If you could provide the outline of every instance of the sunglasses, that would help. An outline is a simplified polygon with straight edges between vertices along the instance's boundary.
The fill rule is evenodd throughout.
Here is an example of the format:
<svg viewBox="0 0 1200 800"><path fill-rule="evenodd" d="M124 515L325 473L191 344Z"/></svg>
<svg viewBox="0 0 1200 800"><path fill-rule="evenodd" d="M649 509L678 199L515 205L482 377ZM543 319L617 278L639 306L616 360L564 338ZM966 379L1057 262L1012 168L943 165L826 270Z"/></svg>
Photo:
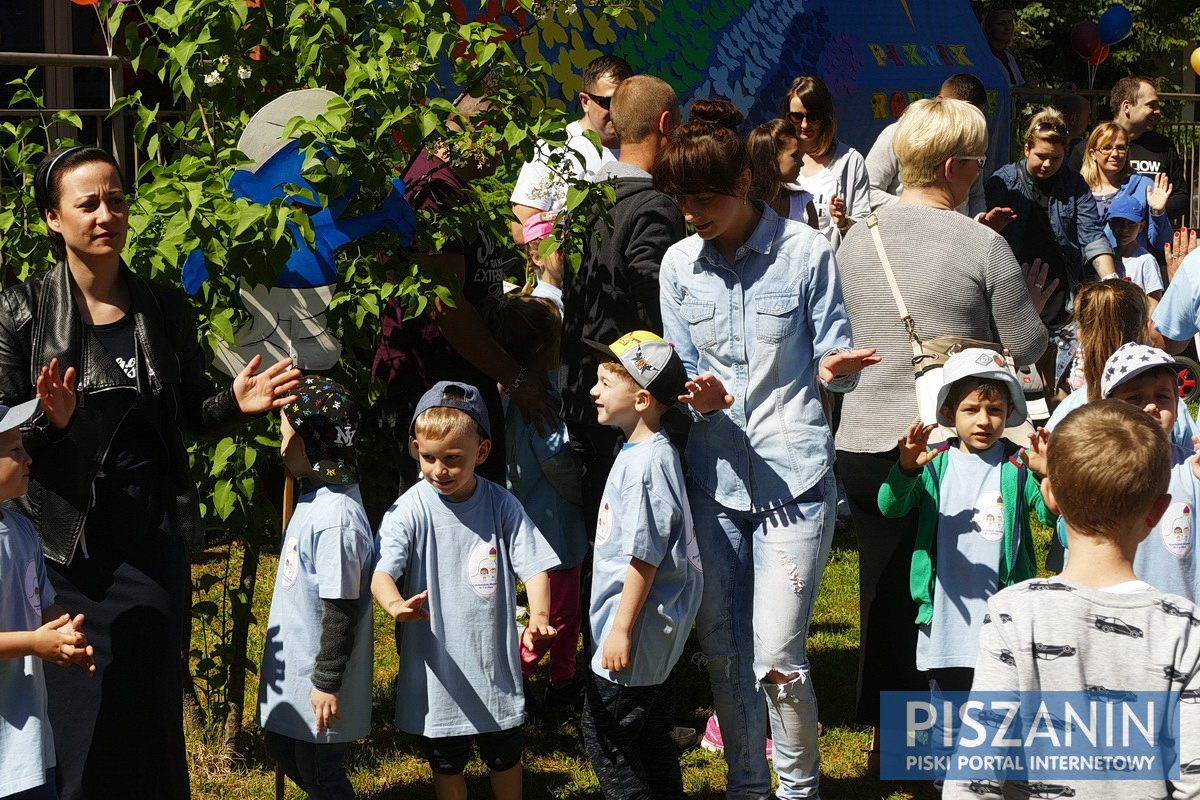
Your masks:
<svg viewBox="0 0 1200 800"><path fill-rule="evenodd" d="M1064 137L1069 137L1069 129L1064 125L1059 125L1046 122L1036 124L1034 130L1040 133L1055 132Z"/></svg>
<svg viewBox="0 0 1200 800"><path fill-rule="evenodd" d="M972 161L978 164L978 165L981 170L985 168L987 163L988 158L986 154L981 156L958 156L954 158L957 160Z"/></svg>
<svg viewBox="0 0 1200 800"><path fill-rule="evenodd" d="M598 105L605 110L609 110L612 100L613 95L605 96L596 95L589 93L584 93L590 100L592 102Z"/></svg>
<svg viewBox="0 0 1200 800"><path fill-rule="evenodd" d="M812 125L819 125L826 121L824 117L809 113L789 111L787 114L788 119L795 125L801 125L806 121Z"/></svg>

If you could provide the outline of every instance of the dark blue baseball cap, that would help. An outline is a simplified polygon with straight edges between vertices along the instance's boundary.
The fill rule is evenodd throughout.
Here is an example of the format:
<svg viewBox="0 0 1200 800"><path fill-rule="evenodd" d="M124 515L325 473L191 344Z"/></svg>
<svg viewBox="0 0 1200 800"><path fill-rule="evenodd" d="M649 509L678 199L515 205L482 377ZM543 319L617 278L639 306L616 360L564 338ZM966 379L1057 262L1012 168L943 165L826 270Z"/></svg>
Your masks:
<svg viewBox="0 0 1200 800"><path fill-rule="evenodd" d="M416 420L422 413L433 408L453 408L466 414L480 427L486 439L491 439L490 420L486 405L478 389L474 386L466 383L450 381L440 381L430 388L421 398L415 410L409 431L410 438L414 433Z"/></svg>

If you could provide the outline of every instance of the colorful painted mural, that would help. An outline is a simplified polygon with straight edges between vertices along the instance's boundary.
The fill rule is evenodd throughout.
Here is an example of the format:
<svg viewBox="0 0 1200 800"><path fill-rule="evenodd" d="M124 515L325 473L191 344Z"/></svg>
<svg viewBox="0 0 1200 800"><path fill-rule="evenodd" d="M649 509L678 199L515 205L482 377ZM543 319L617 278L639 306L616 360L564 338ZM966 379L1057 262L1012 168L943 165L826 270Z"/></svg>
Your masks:
<svg viewBox="0 0 1200 800"><path fill-rule="evenodd" d="M814 73L827 83L837 102L840 137L865 153L881 129L897 119L910 102L935 94L943 79L960 71L976 74L989 89L989 120L992 133L992 155L1007 153L1009 91L1005 75L988 48L968 0L712 0L705 2L666 0L651 23L640 30L628 14L614 19L595 12L585 2L548 2L542 17L518 44L527 59L541 59L550 64L551 95L570 101L578 90L583 65L607 51L624 57L637 71L659 76L673 84L685 103L697 97L724 96L739 106L752 124L778 115L782 96L794 76ZM516 30L529 25L530 19L496 1L458 6L464 18L496 20Z"/></svg>

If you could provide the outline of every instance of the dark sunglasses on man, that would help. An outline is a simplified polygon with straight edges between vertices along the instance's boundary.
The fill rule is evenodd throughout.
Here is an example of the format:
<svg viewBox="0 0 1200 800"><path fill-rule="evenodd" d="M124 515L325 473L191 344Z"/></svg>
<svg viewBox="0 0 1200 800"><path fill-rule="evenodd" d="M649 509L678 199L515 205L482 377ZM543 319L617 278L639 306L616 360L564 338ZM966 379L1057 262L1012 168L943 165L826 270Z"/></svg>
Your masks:
<svg viewBox="0 0 1200 800"><path fill-rule="evenodd" d="M605 110L609 110L612 100L612 95L606 96L597 95L585 92L580 94L582 94L588 97L591 102L595 103Z"/></svg>

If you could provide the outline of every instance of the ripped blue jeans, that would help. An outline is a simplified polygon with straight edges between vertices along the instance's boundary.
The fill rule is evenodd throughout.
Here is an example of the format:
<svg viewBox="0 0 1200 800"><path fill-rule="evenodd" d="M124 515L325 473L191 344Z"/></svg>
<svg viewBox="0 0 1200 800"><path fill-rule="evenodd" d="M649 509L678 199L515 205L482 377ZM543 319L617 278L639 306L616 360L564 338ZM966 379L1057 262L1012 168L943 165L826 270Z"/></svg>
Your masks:
<svg viewBox="0 0 1200 800"><path fill-rule="evenodd" d="M818 798L819 765L817 704L805 645L814 602L829 553L836 514L836 495L832 471L814 487L786 505L767 512L739 512L720 505L698 487L689 485L689 498L704 571L704 588L696 628L707 664L728 767L728 800L762 800L771 794L771 778L764 751L768 725L774 742L774 764L779 780L778 799ZM783 684L766 679L772 671L788 678Z"/></svg>

